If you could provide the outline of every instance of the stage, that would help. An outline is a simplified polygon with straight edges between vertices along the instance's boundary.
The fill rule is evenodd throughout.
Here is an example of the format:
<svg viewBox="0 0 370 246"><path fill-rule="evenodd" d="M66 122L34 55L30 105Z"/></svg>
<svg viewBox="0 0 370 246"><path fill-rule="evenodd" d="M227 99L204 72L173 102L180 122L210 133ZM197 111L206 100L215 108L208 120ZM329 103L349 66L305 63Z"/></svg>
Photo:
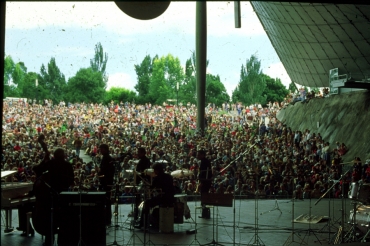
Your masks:
<svg viewBox="0 0 370 246"><path fill-rule="evenodd" d="M115 241L114 232L116 228L116 244L121 245L200 245L217 243L224 245L296 245L325 245L334 244L335 240L338 244L357 245L366 245L366 243L352 242L356 237L345 237L351 227L350 220L353 200L345 199L343 203L344 213L344 229L337 237L336 233L341 224L342 204L342 199L323 199L315 205L318 199L293 201L289 199L262 199L257 201L253 199L235 199L232 207L219 207L215 206L210 208L211 215L210 219L197 218L201 215L201 209L195 209L201 205L199 201L187 201L191 215L191 219L184 219L184 224L174 224L174 233L164 233L152 228L146 233L142 230L132 228L131 223L132 217L128 216L132 210L132 204L118 204L118 225L106 229L106 245L112 245ZM4 233L4 214L2 211L1 245L5 246L22 245L30 245L35 246L42 245L42 238L36 232L35 236L27 237L20 236L21 232L15 231L8 233ZM369 224L370 216L370 205L358 207L361 213L357 214L357 224ZM355 232L362 238L368 227L359 225ZM13 210L13 227L16 228L18 224L17 210ZM342 243L342 234L347 243ZM191 233L196 228L197 234ZM298 223L291 223L295 219ZM116 210L113 205L112 211Z"/></svg>

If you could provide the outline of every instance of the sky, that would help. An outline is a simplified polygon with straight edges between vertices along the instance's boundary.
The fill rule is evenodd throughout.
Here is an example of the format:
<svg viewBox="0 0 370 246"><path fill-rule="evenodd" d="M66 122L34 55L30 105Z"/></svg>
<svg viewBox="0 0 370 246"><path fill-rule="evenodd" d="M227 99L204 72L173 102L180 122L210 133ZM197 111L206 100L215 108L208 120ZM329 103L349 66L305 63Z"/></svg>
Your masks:
<svg viewBox="0 0 370 246"><path fill-rule="evenodd" d="M11 56L15 62L23 61L29 71L40 73L41 64L46 65L53 56L56 60L56 64L67 79L75 75L79 69L89 67L94 54L95 45L100 42L108 56L108 61L106 71L109 76L107 90L113 86L122 87L133 90L138 80L133 65L140 64L146 55L162 57L171 54L179 59L183 67L195 49L195 2L171 2L167 10L160 16L151 20L137 20L127 15L119 9L114 2L6 2L6 21L5 54ZM234 28L234 6L233 2L207 2L207 58L209 62L207 72L219 76L230 96L239 82L241 66L254 54L261 61L262 71L271 77L281 79L284 85L288 87L290 79L249 2L241 2L241 28Z"/></svg>

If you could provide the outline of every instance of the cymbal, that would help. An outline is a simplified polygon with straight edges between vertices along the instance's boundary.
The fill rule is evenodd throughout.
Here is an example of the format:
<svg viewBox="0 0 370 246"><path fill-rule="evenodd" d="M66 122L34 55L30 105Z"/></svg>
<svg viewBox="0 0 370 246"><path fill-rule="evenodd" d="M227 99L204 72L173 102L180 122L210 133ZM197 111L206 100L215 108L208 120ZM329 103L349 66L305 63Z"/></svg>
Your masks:
<svg viewBox="0 0 370 246"><path fill-rule="evenodd" d="M135 171L133 170L125 170L125 172L129 173L133 173Z"/></svg>
<svg viewBox="0 0 370 246"><path fill-rule="evenodd" d="M187 170L188 169L184 169L182 170L178 170L171 172L171 176L175 177L176 178L186 177L192 175L193 175L193 171Z"/></svg>
<svg viewBox="0 0 370 246"><path fill-rule="evenodd" d="M154 177L157 175L154 173L154 169L145 169L144 171L144 175L151 176L149 177Z"/></svg>

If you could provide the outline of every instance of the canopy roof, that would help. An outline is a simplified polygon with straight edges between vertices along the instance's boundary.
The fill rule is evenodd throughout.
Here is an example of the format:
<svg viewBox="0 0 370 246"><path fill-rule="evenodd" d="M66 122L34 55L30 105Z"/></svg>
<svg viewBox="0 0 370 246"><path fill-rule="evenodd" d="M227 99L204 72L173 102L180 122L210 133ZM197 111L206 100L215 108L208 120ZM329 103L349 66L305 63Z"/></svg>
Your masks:
<svg viewBox="0 0 370 246"><path fill-rule="evenodd" d="M329 86L329 70L335 68L339 68L339 74L351 74L352 77L362 79L366 77L370 77L370 5L349 4L313 3L279 2L266 2L252 1L251 3L280 59L292 81L301 85L312 87L325 87Z"/></svg>

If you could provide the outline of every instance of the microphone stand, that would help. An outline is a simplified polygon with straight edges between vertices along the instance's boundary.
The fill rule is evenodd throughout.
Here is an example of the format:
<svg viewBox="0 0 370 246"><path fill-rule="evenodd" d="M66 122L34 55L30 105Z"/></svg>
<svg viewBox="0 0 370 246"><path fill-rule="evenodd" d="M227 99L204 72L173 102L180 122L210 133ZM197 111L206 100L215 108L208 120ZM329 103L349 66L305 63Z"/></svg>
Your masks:
<svg viewBox="0 0 370 246"><path fill-rule="evenodd" d="M321 228L319 232L324 231L322 230L326 227L328 227L328 242L331 243L331 232L332 220L330 216L331 214L331 206L330 204L331 200L331 196L329 193L329 199L328 212L329 216L328 219L328 223L322 228ZM335 180L334 179L333 185L329 188L328 188L326 192L324 192L320 198L316 201L314 205L317 205L321 200L322 199L332 190L339 181Z"/></svg>
<svg viewBox="0 0 370 246"><path fill-rule="evenodd" d="M242 153L236 158L232 161L225 167L219 172L221 173L226 170L229 166L235 162L241 157L251 150L252 148L256 143L252 145L246 150Z"/></svg>
<svg viewBox="0 0 370 246"><path fill-rule="evenodd" d="M86 243L83 243L82 234L82 171L80 174L79 192L79 223L79 239L78 246L80 246Z"/></svg>
<svg viewBox="0 0 370 246"><path fill-rule="evenodd" d="M335 184L342 180L342 191L341 189L342 197L342 206L341 213L342 211L341 221L341 225L335 235L335 237L334 244L338 244L340 238L342 240L339 242L343 243L344 241L344 236L343 232L344 226L344 221L345 217L344 212L345 214L344 207L344 188L343 190L344 182L344 178L350 170L348 170L342 175L341 176L339 180L332 185L333 186L329 188L328 191L323 194L315 203L315 206L335 185Z"/></svg>
<svg viewBox="0 0 370 246"><path fill-rule="evenodd" d="M118 176L119 172L119 168L116 167L120 164L118 163L114 163L116 164L115 171L115 176L116 182L114 188L115 186L115 192L114 199L115 203L114 206L115 207L114 214L114 242L110 245L120 246L117 242L117 228L119 227L118 222L118 202L119 184L119 180Z"/></svg>

